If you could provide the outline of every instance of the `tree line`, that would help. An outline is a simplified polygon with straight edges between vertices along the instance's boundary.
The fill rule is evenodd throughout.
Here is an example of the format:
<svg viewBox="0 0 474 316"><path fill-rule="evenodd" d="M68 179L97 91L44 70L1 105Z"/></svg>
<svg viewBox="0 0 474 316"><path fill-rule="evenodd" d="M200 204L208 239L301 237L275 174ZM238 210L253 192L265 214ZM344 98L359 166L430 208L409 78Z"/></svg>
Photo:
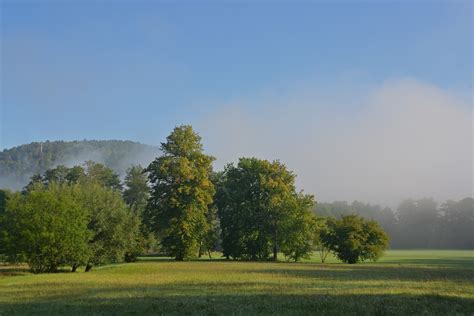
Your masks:
<svg viewBox="0 0 474 316"><path fill-rule="evenodd" d="M409 199L402 201L396 209L363 203L358 201L350 203L340 201L329 203L317 203L313 209L315 215L324 217L331 216L339 218L344 215L357 214L363 217L377 221L390 237L390 247L398 249L474 249L474 199L469 197L457 201L449 200L438 205L432 198L417 199Z"/></svg>
<svg viewBox="0 0 474 316"><path fill-rule="evenodd" d="M200 136L189 126L178 126L161 145L161 154L145 168L134 166L129 168L123 182L113 170L103 165L89 161L83 165L70 168L58 166L32 178L21 192L0 191L0 253L10 262L27 262L34 272L52 272L68 265L73 271L82 266L88 271L97 265L125 261L134 261L139 255L159 252L179 260L186 260L219 251L228 259L243 260L277 260L280 253L288 260L296 261L308 257L315 249L319 253L323 262L330 251L343 262L352 263L367 260L377 260L388 246L389 237L375 220L348 213L341 216L323 216L314 211L314 197L296 189L295 184L296 175L278 161L272 162L255 158L241 158L237 164L228 164L220 173L212 170L213 157L204 153Z"/></svg>
<svg viewBox="0 0 474 316"><path fill-rule="evenodd" d="M159 148L131 141L109 140L83 140L81 141L55 141L35 142L0 151L0 188L7 188L15 190L20 189L27 183L32 175L41 174L58 165L72 165L81 163L88 160L91 160L102 163L116 172L120 175L124 175L126 171L131 165L138 164L148 164L159 152Z"/></svg>

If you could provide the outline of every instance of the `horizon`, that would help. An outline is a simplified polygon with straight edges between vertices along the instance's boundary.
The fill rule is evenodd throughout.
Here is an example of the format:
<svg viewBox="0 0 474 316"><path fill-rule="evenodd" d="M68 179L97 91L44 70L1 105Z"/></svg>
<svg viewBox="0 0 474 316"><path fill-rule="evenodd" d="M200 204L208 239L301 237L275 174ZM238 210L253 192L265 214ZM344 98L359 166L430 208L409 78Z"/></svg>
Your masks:
<svg viewBox="0 0 474 316"><path fill-rule="evenodd" d="M191 124L201 136L206 152L216 157L216 169L243 156L253 156L270 160L279 159L298 175L298 187L316 196L317 200L357 200L391 206L408 194L435 198L438 202L473 195L473 39L473 2L440 3L305 3L271 2L218 4L209 1L198 5L186 3L51 3L45 4L3 1L1 5L1 31L0 151L28 143L48 140L128 140L158 147L175 125Z"/></svg>

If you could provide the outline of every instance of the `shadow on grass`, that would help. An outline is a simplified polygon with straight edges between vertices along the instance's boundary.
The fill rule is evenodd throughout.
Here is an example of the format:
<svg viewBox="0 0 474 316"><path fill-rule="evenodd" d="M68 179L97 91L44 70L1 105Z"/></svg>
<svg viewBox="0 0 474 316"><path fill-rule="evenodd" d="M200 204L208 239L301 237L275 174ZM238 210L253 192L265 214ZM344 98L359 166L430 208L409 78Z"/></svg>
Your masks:
<svg viewBox="0 0 474 316"><path fill-rule="evenodd" d="M298 268L292 268L280 267L273 269L256 269L251 272L258 273L266 273L282 275L292 277L316 278L323 280L352 281L424 281L445 281L449 280L459 282L472 282L474 275L474 270L470 269L456 269L436 267L409 267L387 266L370 266L366 265L354 266L347 266L315 265L314 267L307 264Z"/></svg>
<svg viewBox="0 0 474 316"><path fill-rule="evenodd" d="M180 261L173 258L167 257L157 257L149 256L147 257L139 257L137 261L138 262L190 262L207 262L232 261L225 258L224 257L202 258L187 260Z"/></svg>
<svg viewBox="0 0 474 316"><path fill-rule="evenodd" d="M376 264L370 263L356 264L352 265L348 264L325 264L310 262L297 263L289 262L253 261L251 265L262 264L265 268L248 269L245 263L249 261L238 261L228 260L224 258L207 260L193 260L192 263L207 262L215 262L220 264L233 263L232 269L247 273L265 273L282 274L288 276L304 277L324 279L351 280L392 280L415 281L434 281L438 280L443 281L449 280L464 281L472 281L474 276L474 258L470 257L455 257L447 259L407 259L388 261ZM166 263L173 263L180 262L167 258L161 258L156 260L157 262ZM155 260L149 258L146 262ZM242 269L239 269L239 264L242 264Z"/></svg>
<svg viewBox="0 0 474 316"><path fill-rule="evenodd" d="M455 268L462 267L470 267L474 269L474 257L469 257L462 257L440 258L441 259L435 258L417 258L395 259L391 260L389 259L383 260L382 264L383 263L392 264L403 264L426 265L433 265L453 267Z"/></svg>
<svg viewBox="0 0 474 316"><path fill-rule="evenodd" d="M184 293L176 293L176 287L170 288L166 286L156 287L112 288L97 289L80 293L64 293L44 298L37 298L31 301L0 304L0 315L19 315L38 314L53 315L57 314L72 315L181 315L284 315L310 315L319 314L328 315L406 315L423 314L430 315L471 314L474 309L474 300L465 298L436 295L407 295L403 294L385 295L374 295L288 294L276 293L272 294L232 293L227 294L203 292L189 293L195 286L192 284L181 284Z"/></svg>

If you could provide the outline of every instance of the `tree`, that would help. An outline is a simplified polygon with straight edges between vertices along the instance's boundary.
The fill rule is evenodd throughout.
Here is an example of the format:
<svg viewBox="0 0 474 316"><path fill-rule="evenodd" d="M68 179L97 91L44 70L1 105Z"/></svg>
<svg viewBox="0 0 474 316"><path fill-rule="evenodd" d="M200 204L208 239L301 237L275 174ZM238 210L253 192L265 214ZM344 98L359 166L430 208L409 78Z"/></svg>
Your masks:
<svg viewBox="0 0 474 316"><path fill-rule="evenodd" d="M222 244L224 256L229 257L255 260L267 259L273 252L273 259L277 261L277 255L283 241L285 245L285 250L288 254L296 249L291 247L296 246L296 240L304 234L304 226L294 224L309 217L305 213L305 207L309 208L313 204L306 201L313 199L296 194L294 184L295 176L292 172L288 171L284 165L277 161L271 162L254 158L240 158L237 166L230 164L225 168L223 176L224 180L217 190L216 199L222 233ZM294 232L288 227L294 227Z"/></svg>
<svg viewBox="0 0 474 316"><path fill-rule="evenodd" d="M43 175L38 174L33 176L28 184L23 191L25 193L29 191L35 184L40 183L46 186L52 183L67 184L88 183L98 183L103 186L120 191L122 187L119 176L111 169L101 164L91 161L85 161L84 166L74 166L70 168L60 165L52 169L47 169Z"/></svg>
<svg viewBox="0 0 474 316"><path fill-rule="evenodd" d="M136 253L137 241L140 237L139 225L140 223L138 216L129 210L118 191L104 186L97 182L86 183L81 184L76 197L82 206L89 210L89 220L87 226L91 234L91 237L88 244L90 254L86 263L86 272L90 270L93 266L109 263L121 262L127 253Z"/></svg>
<svg viewBox="0 0 474 316"><path fill-rule="evenodd" d="M130 209L136 216L140 218L139 228L141 233L138 240L134 240L135 247L131 247L136 251L126 253L126 262L135 261L139 254L145 252L147 253L152 252L156 249L156 240L143 221L143 214L147 205L150 196L147 175L144 169L140 165L136 166L133 166L128 169L124 181L125 187L122 194L124 200Z"/></svg>
<svg viewBox="0 0 474 316"><path fill-rule="evenodd" d="M330 250L323 241L326 237L328 233L327 218L323 217L315 217L314 224L313 247L318 253L320 257L321 262L324 263L326 259L330 252Z"/></svg>
<svg viewBox="0 0 474 316"><path fill-rule="evenodd" d="M367 221L357 215L347 215L338 220L334 218L329 218L327 222L328 230L322 237L322 242L342 261L351 264L366 260L375 260L381 256L388 245L388 237L385 233L375 221Z"/></svg>
<svg viewBox="0 0 474 316"><path fill-rule="evenodd" d="M474 249L474 198L465 198L459 201L448 201L443 204L441 208L442 215L441 219L441 232L442 236L441 247L447 248L466 249Z"/></svg>
<svg viewBox="0 0 474 316"><path fill-rule="evenodd" d="M87 228L88 214L87 210L74 199L76 188L64 185L54 184L47 186L37 184L25 195L15 194L8 200L5 214L9 222L8 229L9 244L8 255L12 258L22 253L33 272L53 272L63 265L84 262L88 256L87 244L89 237L89 232Z"/></svg>
<svg viewBox="0 0 474 316"><path fill-rule="evenodd" d="M401 203L398 209L400 239L399 246L403 248L434 248L438 247L437 236L437 231L439 227L439 213L436 202L432 199L424 199L416 200L408 199Z"/></svg>
<svg viewBox="0 0 474 316"><path fill-rule="evenodd" d="M389 241L389 237L376 221L370 220L364 222L364 230L367 235L365 240L363 244L362 251L360 257L362 261L369 260L375 262L382 256L388 245Z"/></svg>
<svg viewBox="0 0 474 316"><path fill-rule="evenodd" d="M148 163L157 155L159 151L157 147L145 145L136 142L115 140L99 141L94 140L90 141L55 141L37 142L0 151L0 188L8 188L12 190L17 190L25 186L33 174L42 174L47 170L55 167L69 161L79 161L94 160L100 157L100 161L115 172L119 174L125 174L126 169L132 164L144 163Z"/></svg>
<svg viewBox="0 0 474 316"><path fill-rule="evenodd" d="M199 257L201 257L203 253L207 253L210 259L212 258L211 252L219 249L220 235L220 225L217 213L217 209L214 207L210 207L206 217L207 225L208 229L206 234L204 235L200 245L199 252Z"/></svg>
<svg viewBox="0 0 474 316"><path fill-rule="evenodd" d="M167 138L167 142L160 145L163 155L155 159L146 170L149 174L149 179L152 189L145 216L147 222L160 239L164 251L178 260L183 260L197 256L200 243L208 230L206 218L208 207L212 202L215 191L210 178L214 158L203 153L201 138L198 134L194 132L191 126L184 125L175 128Z"/></svg>
<svg viewBox="0 0 474 316"><path fill-rule="evenodd" d="M7 245L9 242L8 234L8 230L7 225L8 227L9 223L8 219L5 214L6 210L7 201L8 201L12 194L9 190L4 190L0 189L0 262L1 260L1 256L5 255L7 250Z"/></svg>
<svg viewBox="0 0 474 316"><path fill-rule="evenodd" d="M122 191L122 186L119 175L109 168L102 164L91 161L86 161L84 165L85 167L87 178L90 181L99 183L104 186L115 190Z"/></svg>
<svg viewBox="0 0 474 316"><path fill-rule="evenodd" d="M221 241L220 236L221 232L216 199L214 199L213 203L209 206L208 211L206 218L208 229L207 233L204 236L200 246L199 252L199 256L206 252L207 252L210 259L212 258L212 251L220 251ZM213 184L216 191L217 191L221 184L223 179L223 172L211 172L210 178Z"/></svg>
<svg viewBox="0 0 474 316"><path fill-rule="evenodd" d="M285 257L294 261L297 261L303 258L309 259L313 246L314 233L316 226L316 219L311 212L311 208L314 203L314 196L299 194L289 201L287 218L286 218L281 221L281 227L280 240L281 250Z"/></svg>
<svg viewBox="0 0 474 316"><path fill-rule="evenodd" d="M124 180L125 188L123 192L123 197L128 206L137 214L142 214L147 204L149 196L150 196L147 176L143 168L139 166L133 166L128 169Z"/></svg>

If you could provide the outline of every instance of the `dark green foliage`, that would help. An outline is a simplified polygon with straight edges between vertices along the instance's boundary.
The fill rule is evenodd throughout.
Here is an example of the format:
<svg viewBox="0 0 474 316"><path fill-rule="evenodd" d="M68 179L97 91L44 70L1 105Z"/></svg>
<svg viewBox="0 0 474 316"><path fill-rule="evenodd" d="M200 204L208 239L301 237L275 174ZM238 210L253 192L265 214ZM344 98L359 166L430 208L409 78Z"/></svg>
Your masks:
<svg viewBox="0 0 474 316"><path fill-rule="evenodd" d="M330 250L323 241L323 236L326 236L328 233L328 227L327 223L328 219L327 217L317 217L314 219L313 234L312 239L313 245L313 249L318 252L321 262L324 263L326 259L330 252Z"/></svg>
<svg viewBox="0 0 474 316"><path fill-rule="evenodd" d="M215 206L211 206L208 211L206 216L207 226L207 231L202 240L200 245L199 252L199 257L204 253L208 254L209 258L212 258L211 252L220 250L220 234L221 234L219 218L218 219L217 209Z"/></svg>
<svg viewBox="0 0 474 316"><path fill-rule="evenodd" d="M254 158L241 158L237 166L230 164L225 169L222 182L218 187L216 198L222 234L222 244L224 255L228 257L256 260L268 259L272 252L275 261L281 244L287 255L298 259L306 254L306 247L305 236L307 232L306 225L300 225L312 217L308 210L313 203L312 197L305 197L296 193L294 183L295 175L287 170L285 166L277 161L271 163L267 161Z"/></svg>
<svg viewBox="0 0 474 316"><path fill-rule="evenodd" d="M138 224L140 231L139 238L130 241L132 245L131 250L125 254L125 259L127 262L136 261L139 254L153 252L156 247L156 242L149 230L147 226L142 224L142 217L150 196L148 182L147 174L141 166L132 166L127 171L124 181L124 185L125 187L122 194L125 202L137 219L141 219Z"/></svg>
<svg viewBox="0 0 474 316"><path fill-rule="evenodd" d="M122 185L118 174L114 172L111 168L109 168L102 164L91 161L86 161L84 165L85 167L87 180L100 184L102 186L121 191L122 189Z"/></svg>
<svg viewBox="0 0 474 316"><path fill-rule="evenodd" d="M210 179L213 157L204 154L200 136L192 130L192 126L179 126L167 137L167 142L160 145L163 155L155 159L146 170L149 175L149 181L152 187L150 200L145 213L145 219L151 230L157 233L164 251L169 255L181 260L196 257L198 253L200 244L207 232L208 228L206 216L214 194L214 186Z"/></svg>
<svg viewBox="0 0 474 316"><path fill-rule="evenodd" d="M328 230L322 231L321 239L325 246L331 250L341 261L352 264L360 261L369 260L375 261L381 256L388 245L388 237L385 233L375 221L368 221L357 215L347 215L338 220L334 218L328 219L327 224Z"/></svg>
<svg viewBox="0 0 474 316"><path fill-rule="evenodd" d="M7 248L7 243L9 243L8 236L8 232L7 225L9 225L10 224L7 217L6 216L6 207L8 199L10 198L12 194L10 191L6 190L0 190L0 262L2 261L2 257L6 254Z"/></svg>
<svg viewBox="0 0 474 316"><path fill-rule="evenodd" d="M0 188L20 189L27 184L31 176L35 174L42 174L46 171L60 165L70 166L78 164L88 160L97 161L112 169L118 174L123 175L128 167L133 164L147 164L158 154L159 150L155 147L129 141L107 140L109 141L84 141L67 142L63 141L49 141L38 143L38 142L7 149L0 152Z"/></svg>
<svg viewBox="0 0 474 316"><path fill-rule="evenodd" d="M140 231L141 221L139 215L129 209L121 197L119 177L111 169L93 162L86 162L85 168L79 167L67 168L62 166L46 171L43 176L35 176L22 194L16 194L8 204L6 214L2 217L2 239L6 240L6 252L10 261L16 261L24 255L34 272L52 272L62 265L70 265L74 272L80 265L86 265L88 270L97 265L125 260L132 261L142 252L144 239ZM84 225L79 227L78 221Z"/></svg>
<svg viewBox="0 0 474 316"><path fill-rule="evenodd" d="M119 176L112 169L107 167L102 164L91 161L87 161L81 166L75 166L70 168L60 165L55 168L47 170L43 175L34 175L27 186L23 189L23 193L30 191L35 185L39 184L47 186L51 183L70 184L85 183L97 183L102 186L121 191L122 187Z"/></svg>
<svg viewBox="0 0 474 316"><path fill-rule="evenodd" d="M139 227L140 223L139 218L129 210L121 197L120 193L98 183L89 183L82 185L78 197L79 203L89 210L90 218L87 226L92 235L89 244L90 255L87 261L87 270L96 265L122 261L128 252L128 256L139 251L139 244L137 241L140 237Z"/></svg>
<svg viewBox="0 0 474 316"><path fill-rule="evenodd" d="M314 235L317 228L317 221L311 212L311 208L314 203L313 197L306 195L300 194L289 201L287 218L281 221L280 244L280 249L287 259L293 260L295 262L303 258L308 259L313 249Z"/></svg>
<svg viewBox="0 0 474 316"><path fill-rule="evenodd" d="M83 263L89 257L88 245L89 233L87 226L89 213L75 198L79 187L52 184L48 186L37 185L26 195L15 194L8 200L5 214L8 219L8 232L7 255L12 259L22 253L33 272L53 272L63 265L71 265Z"/></svg>
<svg viewBox="0 0 474 316"><path fill-rule="evenodd" d="M123 197L128 206L137 214L142 214L147 204L148 200L150 196L147 175L143 168L140 166L131 166L127 171L124 181L125 188L123 192Z"/></svg>

